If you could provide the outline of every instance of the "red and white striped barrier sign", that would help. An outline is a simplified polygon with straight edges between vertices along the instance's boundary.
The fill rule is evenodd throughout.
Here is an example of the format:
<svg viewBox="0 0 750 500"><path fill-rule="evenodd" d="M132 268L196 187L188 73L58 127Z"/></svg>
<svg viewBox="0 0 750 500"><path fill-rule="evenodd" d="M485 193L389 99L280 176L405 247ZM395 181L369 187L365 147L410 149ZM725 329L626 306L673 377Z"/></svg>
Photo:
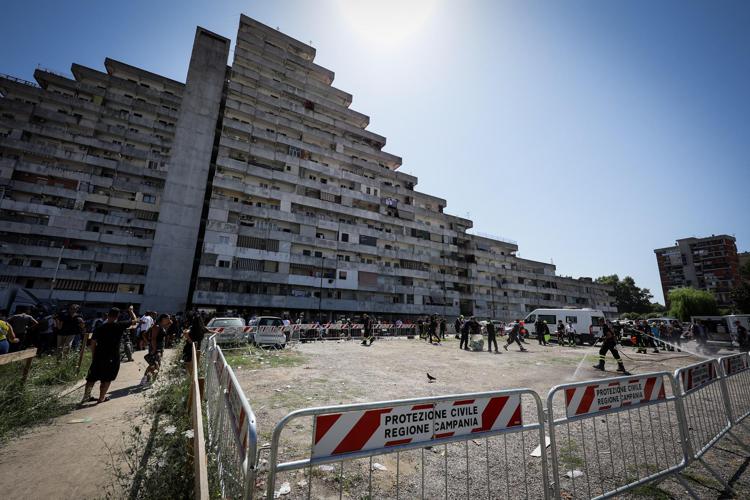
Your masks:
<svg viewBox="0 0 750 500"><path fill-rule="evenodd" d="M733 355L722 359L722 361L724 372L727 376L735 374L748 369L748 359L747 354L742 354Z"/></svg>
<svg viewBox="0 0 750 500"><path fill-rule="evenodd" d="M712 361L709 361L691 366L686 368L680 372L680 376L683 388L683 389L686 394L701 387L718 378L718 374L716 368L716 364Z"/></svg>
<svg viewBox="0 0 750 500"><path fill-rule="evenodd" d="M314 441L312 453L313 458L337 456L367 450L386 449L394 446L416 443L426 443L447 437L477 434L522 426L521 395L514 395L446 401L412 405L388 406L373 409L316 415L314 425Z"/></svg>
<svg viewBox="0 0 750 500"><path fill-rule="evenodd" d="M244 456L248 443L248 428L250 417L246 411L242 403L242 389L235 385L230 377L227 377L228 381L226 389L226 395L229 412L229 421L235 437L239 445L240 460L244 460Z"/></svg>
<svg viewBox="0 0 750 500"><path fill-rule="evenodd" d="M598 383L565 389L566 407L566 413L568 417L572 417L595 413L625 406L636 406L653 401L666 399L662 376L644 376L629 379Z"/></svg>

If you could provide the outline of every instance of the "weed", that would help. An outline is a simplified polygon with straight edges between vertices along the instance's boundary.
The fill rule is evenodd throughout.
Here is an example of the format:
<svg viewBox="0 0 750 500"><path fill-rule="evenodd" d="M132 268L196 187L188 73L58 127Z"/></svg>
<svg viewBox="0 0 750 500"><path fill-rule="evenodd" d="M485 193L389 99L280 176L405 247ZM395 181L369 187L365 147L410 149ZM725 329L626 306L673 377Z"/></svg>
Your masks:
<svg viewBox="0 0 750 500"><path fill-rule="evenodd" d="M117 481L106 493L109 498L127 497L133 499L192 498L194 494L193 483L193 467L190 460L191 440L185 435L192 427L187 401L190 384L189 378L182 369L182 364L176 356L162 372L147 405L148 414L143 421L135 423L132 430L123 436L123 448L114 453L110 450L110 459Z"/></svg>
<svg viewBox="0 0 750 500"><path fill-rule="evenodd" d="M560 460L567 470L582 466L584 462L578 454L578 445L572 441L567 441L564 445L560 447Z"/></svg>
<svg viewBox="0 0 750 500"><path fill-rule="evenodd" d="M0 442L17 435L30 427L47 422L70 411L76 402L76 396L70 395L69 384L80 379L86 372L90 363L90 355L87 351L82 364L80 374L76 371L78 360L77 353L58 361L55 357L34 358L26 384L21 384L23 362L0 366Z"/></svg>
<svg viewBox="0 0 750 500"><path fill-rule="evenodd" d="M636 496L658 500L671 500L672 496L654 484L647 484L634 488L631 493Z"/></svg>

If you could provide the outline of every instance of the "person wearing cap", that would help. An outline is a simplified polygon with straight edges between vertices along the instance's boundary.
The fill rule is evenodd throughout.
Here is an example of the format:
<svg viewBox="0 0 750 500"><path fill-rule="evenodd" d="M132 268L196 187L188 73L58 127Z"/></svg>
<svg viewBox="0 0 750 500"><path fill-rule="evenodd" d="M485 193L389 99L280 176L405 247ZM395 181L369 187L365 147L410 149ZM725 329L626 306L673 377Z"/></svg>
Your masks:
<svg viewBox="0 0 750 500"><path fill-rule="evenodd" d="M87 376L82 404L89 401L94 401L98 404L110 400L106 395L112 381L116 379L120 366L120 345L122 336L126 330L136 325L137 318L131 305L128 309L129 320L118 321L120 310L116 307L109 310L107 320L96 328L91 339L90 348L92 352L92 359ZM98 380L100 384L100 390L98 399L92 398L91 394L93 387Z"/></svg>

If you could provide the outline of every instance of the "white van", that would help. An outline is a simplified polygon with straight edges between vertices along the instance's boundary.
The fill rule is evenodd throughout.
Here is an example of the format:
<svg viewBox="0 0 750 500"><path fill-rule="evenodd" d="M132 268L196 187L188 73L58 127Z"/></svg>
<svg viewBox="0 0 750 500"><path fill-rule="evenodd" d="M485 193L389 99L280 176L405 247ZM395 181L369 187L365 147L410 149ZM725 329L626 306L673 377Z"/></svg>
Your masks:
<svg viewBox="0 0 750 500"><path fill-rule="evenodd" d="M556 338L557 321L562 321L566 325L571 322L576 331L576 340L579 345L586 343L593 346L602 336L602 326L606 320L603 311L588 309L536 309L527 315L524 320L525 326L530 333L534 332L534 323L539 319L546 321L553 339Z"/></svg>

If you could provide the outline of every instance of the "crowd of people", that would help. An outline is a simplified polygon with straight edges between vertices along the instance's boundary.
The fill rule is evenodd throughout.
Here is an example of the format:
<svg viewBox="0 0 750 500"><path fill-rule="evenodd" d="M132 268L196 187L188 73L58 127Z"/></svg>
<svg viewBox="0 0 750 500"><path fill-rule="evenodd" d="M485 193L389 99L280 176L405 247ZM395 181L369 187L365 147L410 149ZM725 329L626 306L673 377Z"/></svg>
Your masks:
<svg viewBox="0 0 750 500"><path fill-rule="evenodd" d="M138 317L131 306L124 310L114 307L105 313L93 314L86 318L77 304L71 304L55 312L49 312L42 309L35 310L19 305L11 316L0 310L0 355L36 347L38 356L56 356L59 362L71 353L77 353L86 344L92 352L82 403L91 402L102 403L108 400L107 392L111 383L117 378L122 360L132 361L132 351L144 350L147 367L140 382L140 386L147 387L155 381L161 368L164 350L174 344L182 337L186 340L181 359L186 363L191 362L192 352L190 344L195 343L198 347L208 331L205 325L205 314L195 313L173 315L148 311ZM100 382L100 391L97 399L90 395L96 382Z"/></svg>

